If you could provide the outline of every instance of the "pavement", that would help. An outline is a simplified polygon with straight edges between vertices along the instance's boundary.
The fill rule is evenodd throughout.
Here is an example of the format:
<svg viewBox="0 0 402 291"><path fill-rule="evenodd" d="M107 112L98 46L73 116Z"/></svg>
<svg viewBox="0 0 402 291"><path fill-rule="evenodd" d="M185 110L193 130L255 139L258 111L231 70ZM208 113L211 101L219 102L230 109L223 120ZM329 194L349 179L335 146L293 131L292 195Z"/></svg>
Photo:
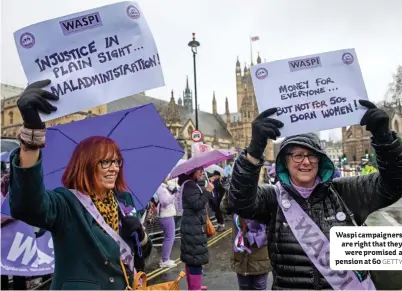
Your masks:
<svg viewBox="0 0 402 291"><path fill-rule="evenodd" d="M204 274L203 285L209 286L209 290L238 290L237 278L235 273L231 271L230 264L230 258L232 250L232 243L230 227L231 227L231 221L226 221L227 232L217 233L213 238L209 240L209 251L210 261L208 265L204 266ZM177 262L178 266L170 269L161 269L159 266L159 261L161 257L161 248L162 238L153 237L154 247L152 252L146 263L146 271L148 279L148 284L153 284L176 280L180 271L184 271L184 264L180 262L180 238L178 234L172 250L171 259ZM402 225L402 199L392 206L380 210L371 214L366 221L367 224L373 226L393 226ZM180 290L187 290L186 277L180 281ZM268 279L268 290L270 290L272 282L272 274L270 273ZM38 289L46 290L50 288L47 284Z"/></svg>
<svg viewBox="0 0 402 291"><path fill-rule="evenodd" d="M233 290L237 288L237 279L235 273L230 270L230 257L233 247L232 248L231 229L231 221L226 221L227 230L216 234L213 238L209 240L209 264L204 267L204 272L203 285L207 285L210 290ZM179 260L180 256L180 240L176 239L172 252L171 259L173 260L177 259L178 266L176 268L166 269L160 269L158 263L161 256L161 247L155 247L147 263L147 267L146 271L149 279L150 277L149 284L153 284L171 281L176 279L180 271L184 271L185 265ZM187 290L186 278L183 278L180 283L180 290ZM157 271L152 268L158 266Z"/></svg>
<svg viewBox="0 0 402 291"><path fill-rule="evenodd" d="M402 224L402 199L401 199L389 207L385 208L382 209L371 214L366 221L367 225L378 226L401 226Z"/></svg>
<svg viewBox="0 0 402 291"><path fill-rule="evenodd" d="M230 257L232 250L232 241L230 231L218 234L210 240L209 252L210 260L209 264L204 267L204 272L203 285L208 286L210 290L238 290L237 278L235 273L230 270ZM159 260L161 256L161 247L155 247L147 263L147 267L146 271L149 279L149 284L153 284L171 281L176 279L180 271L184 271L184 264L179 261L180 253L180 239L176 239L173 249L171 259L175 260L179 263L177 267L169 269L159 269ZM367 224L373 226L393 226L402 225L402 199L393 205L371 214L366 221ZM180 283L180 290L187 290L186 278L183 278ZM270 290L272 282L272 274L270 273L268 279L268 290ZM230 221L226 221L227 227L231 226Z"/></svg>

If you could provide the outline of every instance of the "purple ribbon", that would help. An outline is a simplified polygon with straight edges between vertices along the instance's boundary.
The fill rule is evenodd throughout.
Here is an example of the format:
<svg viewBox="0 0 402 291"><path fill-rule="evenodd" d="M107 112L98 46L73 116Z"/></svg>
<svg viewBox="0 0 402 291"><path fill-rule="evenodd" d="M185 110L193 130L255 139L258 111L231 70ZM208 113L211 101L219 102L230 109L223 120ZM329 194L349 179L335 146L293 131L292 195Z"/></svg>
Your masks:
<svg viewBox="0 0 402 291"><path fill-rule="evenodd" d="M250 220L246 220L248 231L246 234L247 239L250 245L256 244L258 248L262 247L262 246L267 244L266 226L255 221Z"/></svg>

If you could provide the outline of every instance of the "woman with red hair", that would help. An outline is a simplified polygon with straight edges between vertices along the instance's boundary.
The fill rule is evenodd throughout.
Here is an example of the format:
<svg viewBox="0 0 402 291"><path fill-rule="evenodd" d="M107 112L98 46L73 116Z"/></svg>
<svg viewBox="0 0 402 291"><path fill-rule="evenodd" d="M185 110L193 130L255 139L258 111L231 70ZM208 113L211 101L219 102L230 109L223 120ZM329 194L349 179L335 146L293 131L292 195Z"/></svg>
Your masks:
<svg viewBox="0 0 402 291"><path fill-rule="evenodd" d="M24 122L18 137L21 143L20 147L11 154L10 162L10 207L12 216L31 225L51 231L54 245L55 268L51 289L64 289L69 290L78 289L109 289L122 290L133 284L134 256L142 258L142 248L148 240L146 235L138 218L129 214L126 210L128 206L135 207L131 195L126 191L127 187L123 177L124 161L121 153L115 142L109 138L96 136L88 138L79 143L75 149L62 177L63 187L52 190L44 189L41 148L45 147L45 124L41 121L38 111L48 114L56 110L46 99L58 100L57 96L41 89L50 83L49 79L34 83L27 87L17 102Z"/></svg>

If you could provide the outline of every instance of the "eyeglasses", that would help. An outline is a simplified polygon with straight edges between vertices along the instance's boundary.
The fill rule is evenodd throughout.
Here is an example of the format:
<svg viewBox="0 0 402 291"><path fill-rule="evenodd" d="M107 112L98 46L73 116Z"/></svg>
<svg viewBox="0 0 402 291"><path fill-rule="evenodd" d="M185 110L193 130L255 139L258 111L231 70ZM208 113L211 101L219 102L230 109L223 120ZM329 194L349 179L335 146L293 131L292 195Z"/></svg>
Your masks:
<svg viewBox="0 0 402 291"><path fill-rule="evenodd" d="M299 153L289 153L286 155L290 155L292 159L295 163L299 163L303 162L306 157L307 157L310 163L318 163L319 159L319 156L314 154L310 154L306 155Z"/></svg>
<svg viewBox="0 0 402 291"><path fill-rule="evenodd" d="M101 166L103 169L107 169L111 167L113 163L117 167L121 167L123 162L124 161L120 159L116 159L114 160L101 160L100 162Z"/></svg>

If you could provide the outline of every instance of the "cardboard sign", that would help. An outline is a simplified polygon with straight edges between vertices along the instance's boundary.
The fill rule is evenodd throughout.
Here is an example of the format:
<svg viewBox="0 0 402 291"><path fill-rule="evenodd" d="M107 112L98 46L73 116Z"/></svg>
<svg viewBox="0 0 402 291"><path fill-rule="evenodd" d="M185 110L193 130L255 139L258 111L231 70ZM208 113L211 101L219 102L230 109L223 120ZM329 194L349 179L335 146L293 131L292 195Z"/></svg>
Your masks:
<svg viewBox="0 0 402 291"><path fill-rule="evenodd" d="M14 33L15 42L24 71L29 83L50 78L52 82L46 89L61 98L53 104L59 109L50 115L41 115L43 121L49 120L82 110L108 103L146 90L164 86L164 80L159 56L156 45L143 13L137 4L133 2L122 2L46 21L23 28Z"/></svg>
<svg viewBox="0 0 402 291"><path fill-rule="evenodd" d="M354 49L342 50L259 64L251 68L251 74L258 106L260 113L271 107L277 107L279 111L271 117L284 122L284 127L280 129L282 137L310 132L314 132L351 125L360 124L361 119L367 109L358 103L359 99L368 99L366 90L362 75Z"/></svg>

